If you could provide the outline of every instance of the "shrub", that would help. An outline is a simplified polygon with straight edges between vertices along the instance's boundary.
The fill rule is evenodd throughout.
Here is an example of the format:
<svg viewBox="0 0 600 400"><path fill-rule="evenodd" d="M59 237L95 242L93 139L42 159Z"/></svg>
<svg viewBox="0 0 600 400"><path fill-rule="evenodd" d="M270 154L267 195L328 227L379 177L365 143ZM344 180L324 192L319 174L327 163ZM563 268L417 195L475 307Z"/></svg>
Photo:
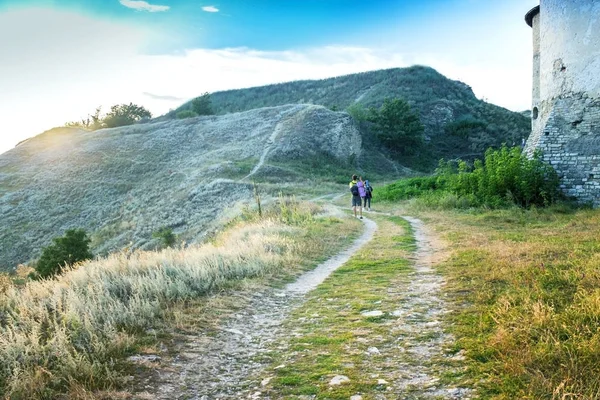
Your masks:
<svg viewBox="0 0 600 400"><path fill-rule="evenodd" d="M152 236L155 238L160 239L161 242L164 247L172 247L175 243L176 239L176 235L173 232L172 228L165 227L161 227L158 231L154 232Z"/></svg>
<svg viewBox="0 0 600 400"><path fill-rule="evenodd" d="M110 128L131 125L142 120L151 118L152 116L151 112L141 106L131 103L127 104L115 105L111 107L111 111L107 113L102 122L105 127Z"/></svg>
<svg viewBox="0 0 600 400"><path fill-rule="evenodd" d="M531 159L522 153L519 147L509 148L503 145L499 150L487 149L484 161L476 160L472 169L466 162L459 162L458 171L447 176L449 190L459 195L473 195L483 204L491 206L499 206L504 204L511 203L527 208L533 205L538 206L546 206L555 202L559 196L559 181L558 176L553 168L541 160L541 153L537 152Z"/></svg>
<svg viewBox="0 0 600 400"><path fill-rule="evenodd" d="M379 192L379 199L392 201L420 197L430 205L436 204L444 209L456 204L459 209L468 205L494 207L499 207L514 204L526 208L533 206L547 206L559 200L559 179L554 169L542 161L539 151L531 159L522 154L519 147L509 148L504 146L498 150L490 149L486 151L484 161L476 160L472 166L465 161L451 162L440 161L440 165L434 176L405 179L382 188ZM432 195L433 192L441 192L454 195Z"/></svg>
<svg viewBox="0 0 600 400"><path fill-rule="evenodd" d="M65 266L71 266L78 262L91 259L93 256L89 249L90 240L84 230L80 229L71 229L66 231L64 236L53 239L53 244L44 248L35 268L39 277L44 278L59 274Z"/></svg>
<svg viewBox="0 0 600 400"><path fill-rule="evenodd" d="M212 109L211 98L210 100L210 95L208 92L192 100L192 111L199 115L213 115L214 113Z"/></svg>
<svg viewBox="0 0 600 400"><path fill-rule="evenodd" d="M185 119L195 117L199 116L198 115L197 113L191 110L185 110L177 113L176 116L177 119Z"/></svg>

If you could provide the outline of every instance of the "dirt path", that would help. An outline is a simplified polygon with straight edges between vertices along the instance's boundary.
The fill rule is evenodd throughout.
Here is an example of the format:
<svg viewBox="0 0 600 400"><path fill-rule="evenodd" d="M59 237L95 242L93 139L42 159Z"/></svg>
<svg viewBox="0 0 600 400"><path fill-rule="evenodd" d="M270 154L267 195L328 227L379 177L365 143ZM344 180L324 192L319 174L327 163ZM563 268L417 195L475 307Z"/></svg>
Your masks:
<svg viewBox="0 0 600 400"><path fill-rule="evenodd" d="M462 359L461 355L448 356L445 351L453 341L453 337L444 331L442 323L443 316L448 310L441 291L445 280L431 267L440 261L440 246L427 231L422 221L413 217L403 216L411 224L418 249L414 254L414 269L399 289L406 294L393 314L399 318L391 330L402 350L398 362L399 377L392 384L395 393L411 393L411 398L426 399L469 399L469 391L449 385L439 384L439 377L445 374L454 372Z"/></svg>
<svg viewBox="0 0 600 400"><path fill-rule="evenodd" d="M264 368L271 361L263 356L272 349L271 343L287 333L280 330L280 325L294 308L301 305L305 294L323 282L334 270L342 265L357 251L372 239L377 226L372 220L364 219L365 229L362 235L347 249L326 261L313 270L302 275L293 283L280 290L268 290L254 295L246 308L238 313L225 324L216 336L190 336L179 351L180 355L169 365L162 365L155 369L155 374L144 382L146 393L137 397L141 399L195 399L202 400L243 398L254 382L247 381L250 375Z"/></svg>
<svg viewBox="0 0 600 400"><path fill-rule="evenodd" d="M336 269L348 261L352 255L373 238L378 225L365 218L365 231L350 247L280 290L268 290L255 294L246 307L228 320L215 336L190 336L184 342L177 357L169 365L160 365L145 383L147 394L137 398L143 399L262 399L256 377L273 362L268 355L271 350L287 351L285 338L294 332L285 332L281 325L292 311L303 304L305 294L318 286ZM392 372L386 375L387 392L378 394L375 399L468 399L470 394L467 390L440 383L439 377L455 372L462 359L460 355L449 356L443 352L454 339L443 330L442 320L447 308L441 293L443 278L433 270L432 265L438 261L439 247L428 233L420 220L403 216L411 224L417 247L414 256L414 268L399 279L389 291L389 300L396 304L396 310L388 311L393 318L388 323L390 340L377 349L382 356L372 360ZM380 367L373 365L375 371Z"/></svg>

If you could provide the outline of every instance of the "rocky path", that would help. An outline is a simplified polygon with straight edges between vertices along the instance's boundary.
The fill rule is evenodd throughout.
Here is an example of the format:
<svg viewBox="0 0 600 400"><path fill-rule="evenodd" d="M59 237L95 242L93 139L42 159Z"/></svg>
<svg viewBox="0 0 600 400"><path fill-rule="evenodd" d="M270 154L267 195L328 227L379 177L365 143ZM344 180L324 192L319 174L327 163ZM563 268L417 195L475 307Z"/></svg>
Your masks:
<svg viewBox="0 0 600 400"><path fill-rule="evenodd" d="M423 222L415 218L403 216L412 226L417 248L413 256L414 269L397 288L404 295L393 314L397 319L395 324L391 325L390 334L397 338L394 347L401 349L400 354L393 362L397 363L398 375L394 381L390 383L390 390L399 395L403 394L412 399L469 399L469 390L439 383L439 377L446 373L453 373L460 366L463 356L459 354L452 356L445 354L445 349L453 342L453 337L444 331L442 324L443 315L448 312L441 290L445 280L432 267L439 259L439 246L426 231ZM382 354L386 354L386 349L381 349Z"/></svg>
<svg viewBox="0 0 600 400"><path fill-rule="evenodd" d="M286 351L285 338L292 333L283 331L282 323L296 307L302 306L304 295L325 280L330 273L350 259L352 255L373 238L377 226L372 220L365 219L365 231L349 248L302 276L295 282L280 290L268 290L254 294L248 305L227 321L215 336L189 336L171 364L159 366L152 377L145 382L146 392L140 399L193 399L204 400L223 399L262 398L260 385L256 378L272 361L267 354L273 350ZM448 356L443 353L453 339L443 330L442 317L447 311L441 292L443 280L431 267L436 261L436 245L427 234L422 222L416 218L402 217L411 223L417 246L414 256L414 269L399 280L389 291L390 299L397 304L389 323L389 335L395 339L377 348L378 355L372 362L381 364L383 368L393 372L385 376L386 392L377 394L376 399L465 399L470 397L467 390L439 383L439 377L446 373L452 373L462 360L460 355Z"/></svg>

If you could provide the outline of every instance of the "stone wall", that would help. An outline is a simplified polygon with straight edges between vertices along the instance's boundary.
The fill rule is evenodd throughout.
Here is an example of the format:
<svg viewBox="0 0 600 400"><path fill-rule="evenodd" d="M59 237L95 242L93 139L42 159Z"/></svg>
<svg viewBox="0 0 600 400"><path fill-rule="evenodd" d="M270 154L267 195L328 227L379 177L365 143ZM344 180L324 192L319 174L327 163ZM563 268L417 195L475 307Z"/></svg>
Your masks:
<svg viewBox="0 0 600 400"><path fill-rule="evenodd" d="M581 201L600 206L600 2L593 0L541 0L540 12L532 19L534 52L533 59L532 128L525 150L530 156L537 149L542 150L544 159L553 165L561 178L561 187L566 194L576 197Z"/></svg>

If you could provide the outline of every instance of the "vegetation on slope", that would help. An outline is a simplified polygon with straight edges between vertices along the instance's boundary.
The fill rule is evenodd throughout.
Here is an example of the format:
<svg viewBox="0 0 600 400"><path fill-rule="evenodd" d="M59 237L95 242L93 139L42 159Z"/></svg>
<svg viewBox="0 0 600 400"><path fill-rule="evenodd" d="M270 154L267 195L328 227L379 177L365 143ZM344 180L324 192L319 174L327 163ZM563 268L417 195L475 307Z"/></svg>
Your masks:
<svg viewBox="0 0 600 400"><path fill-rule="evenodd" d="M80 121L69 122L64 126L71 127L77 127L92 130L96 130L106 128L112 128L131 125L142 121L149 120L152 116L151 112L144 107L131 103L127 104L113 105L108 113L101 115L101 107L97 107L94 113L89 115Z"/></svg>
<svg viewBox="0 0 600 400"><path fill-rule="evenodd" d="M213 110L218 114L244 111L257 108L297 103L310 103L323 105L335 110L344 110L357 103L365 107L380 107L386 98L404 99L419 113L421 121L425 127L425 135L430 139L420 157L427 156L430 165L441 158L452 159L479 156L490 146L498 147L503 143L518 144L530 134L530 119L524 115L501 108L477 99L469 86L461 82L450 80L429 67L415 66L409 68L381 70L312 81L298 81L245 89L224 91L211 94ZM178 111L190 109L191 104L187 103L165 116L173 119Z"/></svg>
<svg viewBox="0 0 600 400"><path fill-rule="evenodd" d="M451 316L453 331L457 339L456 350L464 349L469 365L467 373L473 386L478 387L478 399L597 399L600 394L600 259L600 244L596 233L600 231L600 212L596 210L572 210L557 206L546 209L512 209L470 213L446 212L427 213L427 217L452 244L454 255L442 268L449 281L447 288L455 304L455 310Z"/></svg>
<svg viewBox="0 0 600 400"><path fill-rule="evenodd" d="M57 398L60 393L70 392L69 398L86 391L111 389L123 382L124 356L136 350L137 346L149 344L145 330L159 328L162 320L169 317L178 304L200 301L211 292L239 287L240 283L249 279L278 282L315 265L317 261L336 251L358 232L358 221L314 217L318 209L283 199L278 206L265 212L259 221L255 212L249 212L211 243L179 249L166 249L160 252L139 252L114 254L106 258L86 262L52 280L30 282L21 287L8 286L4 277L0 283L0 397L31 399Z"/></svg>
<svg viewBox="0 0 600 400"><path fill-rule="evenodd" d="M500 207L515 204L522 207L543 206L550 205L560 198L558 175L552 167L542 161L539 153L530 159L517 147L510 149L504 145L500 150L487 149L484 161L476 160L472 166L464 161L453 163L441 161L435 175L405 179L382 188L378 192L378 199L390 201L402 200L415 197L429 207L457 207L461 208L477 206Z"/></svg>

